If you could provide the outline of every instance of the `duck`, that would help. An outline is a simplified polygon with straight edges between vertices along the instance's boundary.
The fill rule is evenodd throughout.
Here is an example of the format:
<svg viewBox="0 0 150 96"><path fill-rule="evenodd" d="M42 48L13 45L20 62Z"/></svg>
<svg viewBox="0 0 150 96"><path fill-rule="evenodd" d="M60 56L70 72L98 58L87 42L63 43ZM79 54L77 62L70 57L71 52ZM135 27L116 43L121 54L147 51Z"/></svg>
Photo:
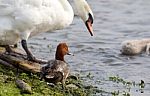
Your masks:
<svg viewBox="0 0 150 96"><path fill-rule="evenodd" d="M121 50L120 50L123 55L136 55L141 53L144 52L148 55L150 50L150 39L148 38L145 38L141 39L127 40L123 41L121 45Z"/></svg>
<svg viewBox="0 0 150 96"><path fill-rule="evenodd" d="M74 13L72 7L68 1L69 0L0 0L0 46L4 47L6 49L6 53L12 53L13 51L11 47L10 46L17 44L20 42L22 46L22 47L27 55L27 59L30 61L38 62L38 61L29 49L28 47L27 40L31 37L43 32L52 32L56 30L60 30L65 28L69 26L72 22L74 17ZM86 0L74 0L74 4L78 13L78 15L85 24L92 37L93 35L93 29L92 25L93 25L94 18L92 10Z"/></svg>
<svg viewBox="0 0 150 96"><path fill-rule="evenodd" d="M64 56L67 55L71 55L71 53L69 53L67 44L65 43L60 43L57 47L56 51L55 58L54 60L49 60L47 64L45 66L41 67L41 71L40 80L43 80L43 78L46 82L56 84L59 82L61 82L64 88L65 82L70 72L69 66L67 62L64 60Z"/></svg>

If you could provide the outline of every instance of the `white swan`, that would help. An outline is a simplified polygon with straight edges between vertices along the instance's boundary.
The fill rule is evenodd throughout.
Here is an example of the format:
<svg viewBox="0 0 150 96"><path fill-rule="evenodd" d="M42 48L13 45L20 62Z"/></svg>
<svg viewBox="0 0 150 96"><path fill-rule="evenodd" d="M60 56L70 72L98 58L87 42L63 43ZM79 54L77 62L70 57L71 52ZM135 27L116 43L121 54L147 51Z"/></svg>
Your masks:
<svg viewBox="0 0 150 96"><path fill-rule="evenodd" d="M33 36L38 34L39 33L43 32L56 30L58 29L62 29L68 26L72 23L74 15L73 9L72 8L68 1L69 0L0 0L0 45L5 46L7 52L12 52L10 45L13 45L21 41L22 46L27 54L28 59L32 61L37 61L28 49L27 44L27 42L26 42L29 36ZM78 14L85 23L91 35L92 37L93 35L93 31L92 27L93 19L93 14L88 4L85 0L74 0L75 5L78 12Z"/></svg>

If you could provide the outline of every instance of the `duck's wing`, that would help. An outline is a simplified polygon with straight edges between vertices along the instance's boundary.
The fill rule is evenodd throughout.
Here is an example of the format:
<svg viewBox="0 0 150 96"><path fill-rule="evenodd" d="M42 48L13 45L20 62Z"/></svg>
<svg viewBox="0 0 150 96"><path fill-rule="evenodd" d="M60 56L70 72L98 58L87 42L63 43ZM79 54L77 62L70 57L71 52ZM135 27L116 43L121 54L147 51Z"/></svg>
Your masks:
<svg viewBox="0 0 150 96"><path fill-rule="evenodd" d="M64 71L64 69L68 67L67 63L63 61L59 60L55 60L53 63L53 66L52 64L51 69L55 70L56 71L60 71L60 72Z"/></svg>

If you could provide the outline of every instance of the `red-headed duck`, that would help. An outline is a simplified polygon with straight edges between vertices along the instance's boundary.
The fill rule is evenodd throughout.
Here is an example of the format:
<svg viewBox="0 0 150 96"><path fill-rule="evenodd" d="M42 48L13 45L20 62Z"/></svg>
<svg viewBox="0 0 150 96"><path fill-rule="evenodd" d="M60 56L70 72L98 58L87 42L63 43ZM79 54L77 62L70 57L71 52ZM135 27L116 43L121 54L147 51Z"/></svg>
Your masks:
<svg viewBox="0 0 150 96"><path fill-rule="evenodd" d="M71 55L68 50L68 47L66 43L60 43L57 47L55 56L55 60L51 60L47 62L49 63L45 66L41 68L41 79L43 79L47 82L56 84L57 82L61 82L64 86L67 77L68 77L70 71L68 65L64 59L64 56L67 55Z"/></svg>

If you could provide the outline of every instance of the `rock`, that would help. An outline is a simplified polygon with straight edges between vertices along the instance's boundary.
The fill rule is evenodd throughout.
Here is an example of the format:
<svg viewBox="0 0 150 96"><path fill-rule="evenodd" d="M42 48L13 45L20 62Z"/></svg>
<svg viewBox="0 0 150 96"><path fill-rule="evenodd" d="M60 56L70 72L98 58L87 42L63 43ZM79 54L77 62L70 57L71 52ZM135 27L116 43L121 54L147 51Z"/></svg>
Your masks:
<svg viewBox="0 0 150 96"><path fill-rule="evenodd" d="M32 93L31 86L30 86L22 80L16 80L16 84L22 91L22 92L31 94Z"/></svg>
<svg viewBox="0 0 150 96"><path fill-rule="evenodd" d="M66 85L66 88L71 88L75 89L79 88L75 85L73 84L70 84Z"/></svg>

